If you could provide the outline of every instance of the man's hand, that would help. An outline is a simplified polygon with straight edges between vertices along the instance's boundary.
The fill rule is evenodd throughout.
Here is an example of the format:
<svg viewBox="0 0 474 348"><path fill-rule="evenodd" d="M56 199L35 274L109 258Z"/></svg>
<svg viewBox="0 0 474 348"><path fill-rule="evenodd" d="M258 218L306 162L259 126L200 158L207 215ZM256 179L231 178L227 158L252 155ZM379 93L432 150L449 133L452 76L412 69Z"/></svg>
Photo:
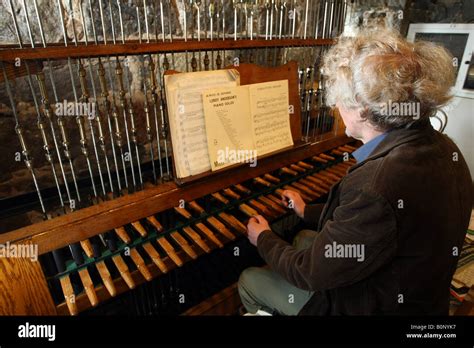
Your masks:
<svg viewBox="0 0 474 348"><path fill-rule="evenodd" d="M284 190L282 193L282 200L286 207L287 207L294 210L297 216L301 218L305 217L304 216L304 212L306 204L301 197L300 194L294 191L288 190Z"/></svg>
<svg viewBox="0 0 474 348"><path fill-rule="evenodd" d="M256 216L250 218L249 223L248 221L247 228L248 238L251 243L255 246L257 246L257 241L260 234L261 233L266 230L270 230L270 227L267 221L264 217L260 215L256 215Z"/></svg>

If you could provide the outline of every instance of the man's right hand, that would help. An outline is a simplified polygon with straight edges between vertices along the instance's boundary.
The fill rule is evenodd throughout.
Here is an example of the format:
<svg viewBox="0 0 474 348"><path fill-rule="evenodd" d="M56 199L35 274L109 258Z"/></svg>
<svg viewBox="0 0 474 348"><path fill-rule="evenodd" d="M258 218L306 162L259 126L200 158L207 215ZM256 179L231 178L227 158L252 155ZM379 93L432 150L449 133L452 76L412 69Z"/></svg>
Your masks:
<svg viewBox="0 0 474 348"><path fill-rule="evenodd" d="M282 200L286 207L294 210L297 216L301 218L305 217L304 216L304 212L306 204L301 197L300 194L294 191L288 190L284 190L282 193Z"/></svg>

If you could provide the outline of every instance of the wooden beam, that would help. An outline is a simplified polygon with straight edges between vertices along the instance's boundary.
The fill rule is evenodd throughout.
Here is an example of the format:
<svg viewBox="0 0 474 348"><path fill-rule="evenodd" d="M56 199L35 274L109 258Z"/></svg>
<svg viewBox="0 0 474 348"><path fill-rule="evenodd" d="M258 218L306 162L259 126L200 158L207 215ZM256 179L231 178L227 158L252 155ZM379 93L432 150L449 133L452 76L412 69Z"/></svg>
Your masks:
<svg viewBox="0 0 474 348"><path fill-rule="evenodd" d="M264 39L250 40L203 40L199 41L195 40L186 41L182 40L175 40L172 42L162 42L140 43L136 41L130 41L123 44L106 44L90 45L80 44L77 46L71 45L67 46L57 45L50 45L46 47L26 48L21 49L16 46L4 46L0 53L0 61L13 61L17 59L26 60L63 59L68 58L94 57L112 55L123 55L152 54L168 52L202 51L207 50L224 50L275 47L288 47L292 46L307 47L315 46L330 45L335 41L331 39L285 39L263 40Z"/></svg>

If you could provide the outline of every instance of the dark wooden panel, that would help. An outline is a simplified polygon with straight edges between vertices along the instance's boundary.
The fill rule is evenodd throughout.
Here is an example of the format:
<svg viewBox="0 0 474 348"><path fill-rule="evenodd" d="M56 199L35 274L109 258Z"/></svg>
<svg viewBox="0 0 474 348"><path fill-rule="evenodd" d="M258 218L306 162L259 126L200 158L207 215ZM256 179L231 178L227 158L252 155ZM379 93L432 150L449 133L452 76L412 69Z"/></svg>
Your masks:
<svg viewBox="0 0 474 348"><path fill-rule="evenodd" d="M27 65L26 62L20 62L19 66L16 66L15 63L9 62L5 62L3 63L8 80L13 80L19 77L24 76L28 74L33 75L43 70L43 64L39 61L30 61ZM0 83L3 83L4 79L3 71L0 71ZM2 70L1 68L0 66L0 70Z"/></svg>
<svg viewBox="0 0 474 348"><path fill-rule="evenodd" d="M192 316L205 315L209 316L214 315L232 315L236 314L238 310L242 303L241 303L237 288L237 283L235 283L230 286L226 288L185 312L183 315Z"/></svg>
<svg viewBox="0 0 474 348"><path fill-rule="evenodd" d="M250 40L203 40L199 41L195 40L190 40L186 42L183 40L175 40L172 42L158 42L142 43L130 41L124 44L108 44L88 45L80 44L77 46L69 46L49 45L48 47L26 48L20 49L16 46L10 47L4 47L0 52L0 60L5 61L12 61L18 58L23 59L64 59L68 57L92 57L112 55L156 54L154 53L194 51L251 48L277 47L294 46L306 46L329 45L333 44L335 40L329 39L298 39Z"/></svg>

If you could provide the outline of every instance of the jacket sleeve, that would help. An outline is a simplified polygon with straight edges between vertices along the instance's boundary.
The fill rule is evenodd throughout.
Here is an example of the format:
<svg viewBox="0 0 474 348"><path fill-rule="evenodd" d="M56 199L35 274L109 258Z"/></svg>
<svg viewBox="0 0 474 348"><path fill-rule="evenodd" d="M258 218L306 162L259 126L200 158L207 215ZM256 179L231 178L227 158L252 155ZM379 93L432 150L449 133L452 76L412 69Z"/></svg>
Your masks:
<svg viewBox="0 0 474 348"><path fill-rule="evenodd" d="M309 204L305 206L303 219L306 224L311 228L316 229L319 221L320 216L324 207L324 204L320 203L322 204Z"/></svg>
<svg viewBox="0 0 474 348"><path fill-rule="evenodd" d="M261 233L257 241L258 252L271 268L299 288L315 291L347 286L367 277L392 259L397 246L395 214L387 201L381 196L372 192L360 191L352 191L345 196L341 195L340 205L334 210L333 218L327 221L310 248L302 250L297 250L270 231ZM341 254L341 247L346 253Z"/></svg>

